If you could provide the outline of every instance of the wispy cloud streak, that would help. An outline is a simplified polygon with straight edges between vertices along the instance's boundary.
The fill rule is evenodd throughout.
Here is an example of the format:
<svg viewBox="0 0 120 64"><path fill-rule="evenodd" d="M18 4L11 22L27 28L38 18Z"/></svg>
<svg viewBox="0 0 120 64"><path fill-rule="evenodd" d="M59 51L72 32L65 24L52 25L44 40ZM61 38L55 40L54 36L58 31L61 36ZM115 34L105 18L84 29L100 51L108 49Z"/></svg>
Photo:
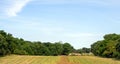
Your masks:
<svg viewBox="0 0 120 64"><path fill-rule="evenodd" d="M31 1L29 0L3 0L1 1L0 2L0 7L1 5L0 10L1 10L0 13L2 15L10 17L15 16L17 16L17 13L21 12L22 8L29 2Z"/></svg>

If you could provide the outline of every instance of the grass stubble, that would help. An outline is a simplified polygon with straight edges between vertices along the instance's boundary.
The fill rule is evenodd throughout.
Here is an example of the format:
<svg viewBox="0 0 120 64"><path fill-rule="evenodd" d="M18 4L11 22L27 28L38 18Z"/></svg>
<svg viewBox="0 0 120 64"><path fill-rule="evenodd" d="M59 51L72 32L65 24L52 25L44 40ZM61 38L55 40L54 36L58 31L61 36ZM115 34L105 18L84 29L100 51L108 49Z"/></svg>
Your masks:
<svg viewBox="0 0 120 64"><path fill-rule="evenodd" d="M0 64L120 64L120 60L116 60L111 58L104 58L93 56L33 56L19 55L9 55L11 56L0 57Z"/></svg>

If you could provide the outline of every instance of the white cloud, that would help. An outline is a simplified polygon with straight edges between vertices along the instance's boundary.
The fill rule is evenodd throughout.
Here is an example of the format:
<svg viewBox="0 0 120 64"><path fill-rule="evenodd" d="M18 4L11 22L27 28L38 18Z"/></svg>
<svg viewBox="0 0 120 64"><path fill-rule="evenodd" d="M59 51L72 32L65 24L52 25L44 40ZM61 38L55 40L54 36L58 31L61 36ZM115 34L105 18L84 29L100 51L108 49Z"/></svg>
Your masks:
<svg viewBox="0 0 120 64"><path fill-rule="evenodd" d="M35 4L38 4L36 3L41 4L63 4L67 3L76 4L88 4L88 3L100 5L104 6L102 5L113 6L120 6L119 1L120 3L120 0L1 0L0 3L0 17L5 16L9 16L9 17L13 16L17 16L17 13L21 12L22 9L28 2L33 1L34 1Z"/></svg>
<svg viewBox="0 0 120 64"><path fill-rule="evenodd" d="M0 7L1 12L0 10L1 15L12 17L10 16L17 16L17 13L21 12L22 8L29 2L31 1L29 0L2 0L4 1L0 1L1 4L2 3L1 5L0 3L1 8Z"/></svg>

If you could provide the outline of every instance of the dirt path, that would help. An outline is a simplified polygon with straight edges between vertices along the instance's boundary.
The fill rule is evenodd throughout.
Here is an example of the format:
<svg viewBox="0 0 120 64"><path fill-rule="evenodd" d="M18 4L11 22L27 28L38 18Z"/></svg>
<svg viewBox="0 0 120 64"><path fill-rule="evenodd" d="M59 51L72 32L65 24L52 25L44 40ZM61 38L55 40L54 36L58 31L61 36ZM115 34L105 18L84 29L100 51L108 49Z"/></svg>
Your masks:
<svg viewBox="0 0 120 64"><path fill-rule="evenodd" d="M61 56L60 61L56 64L71 64L69 61L67 56Z"/></svg>

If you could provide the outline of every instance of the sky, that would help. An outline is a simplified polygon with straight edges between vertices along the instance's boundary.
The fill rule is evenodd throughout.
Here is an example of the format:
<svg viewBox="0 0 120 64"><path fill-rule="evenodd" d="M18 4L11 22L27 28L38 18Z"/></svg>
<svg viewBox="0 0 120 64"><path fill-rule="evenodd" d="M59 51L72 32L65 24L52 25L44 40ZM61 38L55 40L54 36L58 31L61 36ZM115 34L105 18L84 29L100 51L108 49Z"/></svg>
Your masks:
<svg viewBox="0 0 120 64"><path fill-rule="evenodd" d="M106 34L115 33L119 34L120 32L119 28L120 26L120 0L1 0L0 3L0 30L3 30L9 33L13 34L14 37L22 38L26 40L33 41L52 42L59 42L57 41L67 42L69 43L77 49L84 47L90 48L90 45L99 40L102 40L104 35Z"/></svg>

